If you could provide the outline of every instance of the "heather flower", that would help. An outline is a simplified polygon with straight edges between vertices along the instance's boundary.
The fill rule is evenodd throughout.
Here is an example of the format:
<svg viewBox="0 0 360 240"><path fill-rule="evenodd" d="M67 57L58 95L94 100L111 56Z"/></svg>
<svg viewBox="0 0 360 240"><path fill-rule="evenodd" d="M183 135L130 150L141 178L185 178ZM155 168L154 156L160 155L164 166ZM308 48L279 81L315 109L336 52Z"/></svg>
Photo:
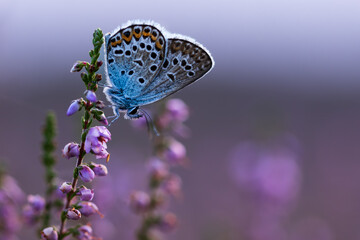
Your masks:
<svg viewBox="0 0 360 240"><path fill-rule="evenodd" d="M58 238L58 234L55 228L53 227L48 227L44 229L41 232L41 239L44 240L57 240Z"/></svg>
<svg viewBox="0 0 360 240"><path fill-rule="evenodd" d="M98 116L97 120L101 123L105 125L108 125L108 121L105 115L106 114L100 114L102 115Z"/></svg>
<svg viewBox="0 0 360 240"><path fill-rule="evenodd" d="M86 99L90 101L91 102L97 102L97 98L95 92L90 90L88 90L85 92L86 98Z"/></svg>
<svg viewBox="0 0 360 240"><path fill-rule="evenodd" d="M150 205L150 198L148 194L144 192L140 191L134 191L130 196L130 208L136 213L141 213L145 212L149 209Z"/></svg>
<svg viewBox="0 0 360 240"><path fill-rule="evenodd" d="M103 101L99 100L97 100L95 104L95 106L97 109L101 109L105 108L105 105Z"/></svg>
<svg viewBox="0 0 360 240"><path fill-rule="evenodd" d="M93 239L92 234L93 230L92 229L89 225L84 225L78 228L78 230L79 234L75 237L79 240L89 240Z"/></svg>
<svg viewBox="0 0 360 240"><path fill-rule="evenodd" d="M79 171L79 175L82 181L85 182L90 182L94 179L95 175L95 174L91 168L85 165L82 165L78 167Z"/></svg>
<svg viewBox="0 0 360 240"><path fill-rule="evenodd" d="M94 214L94 213L98 213L102 218L102 214L99 211L97 206L93 203L91 202L83 201L78 204L79 210L81 213L83 215L87 217Z"/></svg>
<svg viewBox="0 0 360 240"><path fill-rule="evenodd" d="M63 156L68 159L72 158L73 157L78 157L80 153L80 147L77 143L73 142L66 144L62 152Z"/></svg>
<svg viewBox="0 0 360 240"><path fill-rule="evenodd" d="M107 128L103 126L101 126L91 127L87 135L85 142L85 150L87 153L91 152L95 154L97 159L101 158L105 158L108 159L110 155L109 154L106 150L107 148L106 142L107 142L112 139L111 138L111 134Z"/></svg>
<svg viewBox="0 0 360 240"><path fill-rule="evenodd" d="M82 100L78 99L73 101L72 102L69 107L67 111L67 116L70 116L74 114L78 111L80 110L81 106L81 101Z"/></svg>
<svg viewBox="0 0 360 240"><path fill-rule="evenodd" d="M68 192L72 191L72 184L68 182L64 182L59 188L60 191L65 194L70 193Z"/></svg>
<svg viewBox="0 0 360 240"><path fill-rule="evenodd" d="M80 72L84 66L90 65L89 64L89 63L82 61L77 61L73 66L70 71L71 72Z"/></svg>
<svg viewBox="0 0 360 240"><path fill-rule="evenodd" d="M80 188L77 194L78 195L80 195L80 199L83 201L90 201L92 200L94 195L94 191L93 189L89 189L83 186L81 187Z"/></svg>
<svg viewBox="0 0 360 240"><path fill-rule="evenodd" d="M45 206L45 199L39 195L29 195L27 199L29 204L35 211L39 212L43 210Z"/></svg>
<svg viewBox="0 0 360 240"><path fill-rule="evenodd" d="M96 176L106 176L108 173L108 171L105 165L101 164L97 164L93 163L90 166L91 168L94 172Z"/></svg>
<svg viewBox="0 0 360 240"><path fill-rule="evenodd" d="M180 177L178 175L172 174L163 182L162 187L165 191L171 195L175 196L179 196L179 195L181 191L182 182Z"/></svg>
<svg viewBox="0 0 360 240"><path fill-rule="evenodd" d="M81 212L78 210L74 208L70 208L72 209L68 209L66 213L66 218L73 220L77 220L81 218Z"/></svg>
<svg viewBox="0 0 360 240"><path fill-rule="evenodd" d="M169 99L166 104L166 108L167 114L169 114L173 120L182 122L188 119L189 115L189 110L187 105L180 99Z"/></svg>
<svg viewBox="0 0 360 240"><path fill-rule="evenodd" d="M39 212L35 211L29 204L27 204L23 207L22 211L22 215L24 220L26 224L31 225L35 224L37 221L39 217Z"/></svg>
<svg viewBox="0 0 360 240"><path fill-rule="evenodd" d="M183 144L174 139L169 139L167 145L166 149L163 152L163 156L168 160L170 164L178 164L182 162L185 159L186 155L186 149Z"/></svg>
<svg viewBox="0 0 360 240"><path fill-rule="evenodd" d="M150 175L152 179L157 181L161 181L167 177L169 173L168 165L159 159L154 157L155 158L150 159L148 166L148 170Z"/></svg>
<svg viewBox="0 0 360 240"><path fill-rule="evenodd" d="M159 229L160 230L164 232L168 232L173 230L177 227L178 223L177 216L172 213L168 213L162 216L161 217L158 227Z"/></svg>

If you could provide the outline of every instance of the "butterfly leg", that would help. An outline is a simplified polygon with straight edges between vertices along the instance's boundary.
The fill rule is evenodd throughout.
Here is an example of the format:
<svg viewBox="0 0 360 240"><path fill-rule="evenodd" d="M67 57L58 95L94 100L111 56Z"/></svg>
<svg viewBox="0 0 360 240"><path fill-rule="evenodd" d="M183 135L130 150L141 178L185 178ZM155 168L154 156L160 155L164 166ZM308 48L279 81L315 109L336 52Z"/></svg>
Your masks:
<svg viewBox="0 0 360 240"><path fill-rule="evenodd" d="M115 115L107 117L109 119L110 118L114 118L109 124L108 126L110 127L110 125L114 122L120 117L120 113L118 109L117 108L115 109L114 107L114 111Z"/></svg>

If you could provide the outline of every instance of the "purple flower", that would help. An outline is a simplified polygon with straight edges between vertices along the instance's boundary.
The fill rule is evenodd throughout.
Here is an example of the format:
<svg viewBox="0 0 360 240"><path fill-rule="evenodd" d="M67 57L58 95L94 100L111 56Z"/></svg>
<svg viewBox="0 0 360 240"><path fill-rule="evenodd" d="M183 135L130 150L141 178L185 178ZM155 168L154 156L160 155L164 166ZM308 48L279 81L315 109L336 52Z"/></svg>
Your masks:
<svg viewBox="0 0 360 240"><path fill-rule="evenodd" d="M107 148L106 142L107 142L112 139L111 138L111 134L107 128L103 126L96 126L91 128L90 128L85 141L85 150L87 153L91 152L96 155L96 159L102 158L106 158L108 162L110 155L106 150Z"/></svg>
<svg viewBox="0 0 360 240"><path fill-rule="evenodd" d="M90 167L91 167L94 172L96 176L106 176L108 173L108 171L105 165L101 164L96 164L92 163Z"/></svg>
<svg viewBox="0 0 360 240"><path fill-rule="evenodd" d="M68 192L72 191L72 184L68 182L64 182L59 188L60 191L65 194L70 193Z"/></svg>
<svg viewBox="0 0 360 240"><path fill-rule="evenodd" d="M186 154L186 149L183 144L179 142L174 139L169 139L168 142L167 147L163 153L164 157L172 164L180 164L185 160Z"/></svg>
<svg viewBox="0 0 360 240"><path fill-rule="evenodd" d="M90 182L94 179L95 175L95 174L91 168L85 165L82 165L78 167L79 171L79 175L82 181L85 182Z"/></svg>
<svg viewBox="0 0 360 240"><path fill-rule="evenodd" d="M80 147L77 143L73 142L66 144L62 152L63 156L68 159L72 158L73 157L78 157L80 153Z"/></svg>
<svg viewBox="0 0 360 240"><path fill-rule="evenodd" d="M38 219L39 215L39 212L35 211L31 205L27 204L23 207L22 211L22 215L25 222L27 224L31 226L31 225L35 224Z"/></svg>
<svg viewBox="0 0 360 240"><path fill-rule="evenodd" d="M161 216L161 219L158 226L159 229L164 232L168 232L173 230L177 227L178 223L177 216L172 213L168 213L163 216Z"/></svg>
<svg viewBox="0 0 360 240"><path fill-rule="evenodd" d="M77 194L78 195L80 195L80 199L83 201L91 201L93 199L94 193L93 189L89 189L83 186L81 187L80 188Z"/></svg>
<svg viewBox="0 0 360 240"><path fill-rule="evenodd" d="M90 101L91 102L97 102L97 98L95 92L90 90L88 90L85 92L86 98L86 99Z"/></svg>
<svg viewBox="0 0 360 240"><path fill-rule="evenodd" d="M181 178L178 175L172 174L163 182L162 187L166 192L174 196L179 196L181 192L181 188L182 184Z"/></svg>
<svg viewBox="0 0 360 240"><path fill-rule="evenodd" d="M53 227L48 227L44 229L41 232L41 239L44 240L57 240L58 238L58 234L55 228Z"/></svg>
<svg viewBox="0 0 360 240"><path fill-rule="evenodd" d="M106 114L102 114L98 117L98 121L103 124L106 125L108 125L108 121L105 115Z"/></svg>
<svg viewBox="0 0 360 240"><path fill-rule="evenodd" d="M66 213L66 218L73 220L79 220L81 217L81 212L78 210L74 208L70 208L72 209L68 209Z"/></svg>
<svg viewBox="0 0 360 240"><path fill-rule="evenodd" d="M45 199L39 195L29 195L27 199L29 204L34 210L39 212L43 210L45 206Z"/></svg>
<svg viewBox="0 0 360 240"><path fill-rule="evenodd" d="M186 121L189 115L189 110L187 105L180 99L171 99L167 101L166 106L167 113L170 114L171 118L176 121L182 121L180 122Z"/></svg>
<svg viewBox="0 0 360 240"><path fill-rule="evenodd" d="M82 61L77 61L73 66L70 71L71 72L80 72L84 66L90 65L89 64L89 63Z"/></svg>
<svg viewBox="0 0 360 240"><path fill-rule="evenodd" d="M148 194L144 192L140 191L134 191L130 196L130 208L136 213L141 213L145 212L149 209L150 205L150 198Z"/></svg>
<svg viewBox="0 0 360 240"><path fill-rule="evenodd" d="M72 102L69 107L67 111L67 116L70 116L77 112L81 107L81 101L82 100L78 99L73 101Z"/></svg>
<svg viewBox="0 0 360 240"><path fill-rule="evenodd" d="M94 203L90 202L83 201L78 204L79 208L79 210L81 213L83 215L87 217L96 213L98 213L102 218L102 214L99 211L97 206Z"/></svg>
<svg viewBox="0 0 360 240"><path fill-rule="evenodd" d="M92 228L88 225L84 225L78 228L79 233L80 234L75 237L79 240L90 240L95 239L92 236L92 232L93 232Z"/></svg>
<svg viewBox="0 0 360 240"><path fill-rule="evenodd" d="M164 162L159 159L154 157L150 159L148 167L151 178L157 181L161 181L166 178L169 174L168 166Z"/></svg>

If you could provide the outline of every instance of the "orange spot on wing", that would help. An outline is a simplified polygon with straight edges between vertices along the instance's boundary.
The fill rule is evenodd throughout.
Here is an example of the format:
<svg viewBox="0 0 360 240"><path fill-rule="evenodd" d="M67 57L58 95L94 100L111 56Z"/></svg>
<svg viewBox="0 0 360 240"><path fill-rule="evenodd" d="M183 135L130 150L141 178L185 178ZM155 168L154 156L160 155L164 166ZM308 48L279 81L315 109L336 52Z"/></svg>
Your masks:
<svg viewBox="0 0 360 240"><path fill-rule="evenodd" d="M151 36L152 41L156 41L157 37L156 37L152 35Z"/></svg>
<svg viewBox="0 0 360 240"><path fill-rule="evenodd" d="M145 37L146 37L150 35L150 32L146 33L144 30L143 35Z"/></svg>
<svg viewBox="0 0 360 240"><path fill-rule="evenodd" d="M122 39L124 39L127 43L131 41L132 37L132 32L130 32L130 34L127 38L122 32Z"/></svg>
<svg viewBox="0 0 360 240"><path fill-rule="evenodd" d="M141 37L141 31L138 33L135 32L135 28L133 31L133 34L137 40L138 39Z"/></svg>
<svg viewBox="0 0 360 240"><path fill-rule="evenodd" d="M159 41L156 42L156 46L158 49L162 49L163 46L159 43Z"/></svg>

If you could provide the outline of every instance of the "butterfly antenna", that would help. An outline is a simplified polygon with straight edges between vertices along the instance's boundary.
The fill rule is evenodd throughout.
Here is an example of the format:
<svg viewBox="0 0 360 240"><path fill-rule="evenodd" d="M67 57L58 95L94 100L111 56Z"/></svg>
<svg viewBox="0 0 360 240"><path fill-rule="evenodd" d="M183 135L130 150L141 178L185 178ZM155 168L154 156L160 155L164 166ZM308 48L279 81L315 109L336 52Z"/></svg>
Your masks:
<svg viewBox="0 0 360 240"><path fill-rule="evenodd" d="M139 107L139 111L144 114L146 121L149 134L151 134L151 129L152 131L156 136L160 136L160 135L150 115L144 110L140 108Z"/></svg>

